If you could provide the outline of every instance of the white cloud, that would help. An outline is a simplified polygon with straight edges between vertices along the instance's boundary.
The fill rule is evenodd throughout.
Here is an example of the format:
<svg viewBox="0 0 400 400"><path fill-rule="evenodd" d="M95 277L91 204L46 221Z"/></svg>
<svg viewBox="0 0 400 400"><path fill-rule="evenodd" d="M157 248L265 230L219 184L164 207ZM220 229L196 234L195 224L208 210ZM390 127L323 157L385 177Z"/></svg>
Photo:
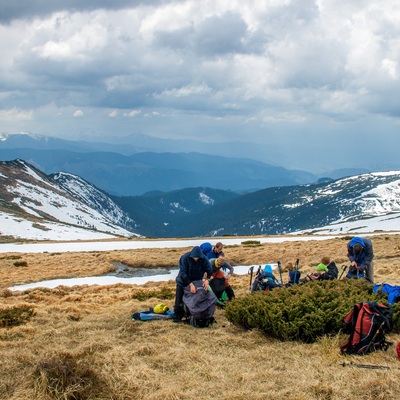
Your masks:
<svg viewBox="0 0 400 400"><path fill-rule="evenodd" d="M99 137L108 135L109 127L104 120L121 115L135 118L135 131L165 137L200 138L204 140L241 141L246 131L246 140L265 143L279 132L283 153L296 152L315 143L311 141L316 130L325 137L325 144L335 145L337 139L328 124L336 123L341 135L351 131L355 136L374 129L377 139L382 133L390 135L397 130L400 113L400 75L400 15L397 1L376 2L372 0L340 3L336 0L197 1L193 0L148 2L128 0L116 2L68 2L70 9L62 1L39 2L15 1L9 4L0 4L0 22L0 42L2 49L0 64L0 120L4 130L19 130L54 133L58 136L79 135L82 129L67 110L91 110L91 128ZM124 118L113 118L113 131L116 136L125 136L132 130ZM155 119L144 118L154 112L164 116L162 124L156 125ZM55 123L55 115L62 116L62 124ZM13 113L17 123L12 123Z"/></svg>
<svg viewBox="0 0 400 400"><path fill-rule="evenodd" d="M80 117L84 115L84 112L81 110L76 110L73 114L74 117Z"/></svg>
<svg viewBox="0 0 400 400"><path fill-rule="evenodd" d="M21 120L32 120L33 115L33 111L31 110L20 110L16 108L11 108L13 109L6 109L0 110L0 120L10 121Z"/></svg>
<svg viewBox="0 0 400 400"><path fill-rule="evenodd" d="M141 112L140 110L132 110L129 112L127 112L123 114L124 116L134 118L138 116Z"/></svg>

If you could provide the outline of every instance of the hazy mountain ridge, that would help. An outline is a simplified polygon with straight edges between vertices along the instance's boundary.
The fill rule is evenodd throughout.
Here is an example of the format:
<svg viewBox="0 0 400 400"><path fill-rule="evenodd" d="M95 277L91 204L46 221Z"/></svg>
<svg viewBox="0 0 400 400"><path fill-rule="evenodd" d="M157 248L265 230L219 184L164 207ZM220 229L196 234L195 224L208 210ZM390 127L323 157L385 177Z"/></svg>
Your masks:
<svg viewBox="0 0 400 400"><path fill-rule="evenodd" d="M160 190L166 192L192 187L211 187L243 193L281 185L292 185L316 182L319 177L307 171L293 170L251 159L229 155L226 144L204 144L188 143L184 146L176 145L175 141L159 139L143 135L136 135L126 138L131 143L115 143L111 144L94 142L72 141L32 134L0 134L0 159L4 160L23 159L47 174L63 171L79 176L110 194L121 196L141 195L149 191ZM224 156L223 151L227 152L229 156ZM265 160L269 160L266 152Z"/></svg>

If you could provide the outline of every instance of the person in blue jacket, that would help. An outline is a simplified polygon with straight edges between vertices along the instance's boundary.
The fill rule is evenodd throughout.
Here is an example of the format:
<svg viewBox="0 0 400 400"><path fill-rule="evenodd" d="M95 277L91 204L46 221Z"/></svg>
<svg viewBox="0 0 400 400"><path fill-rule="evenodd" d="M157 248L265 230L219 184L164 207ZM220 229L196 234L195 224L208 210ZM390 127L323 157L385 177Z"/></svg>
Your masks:
<svg viewBox="0 0 400 400"><path fill-rule="evenodd" d="M176 291L174 309L174 322L180 322L184 315L184 311L182 301L184 293L184 288L188 286L191 293L196 293L196 286L191 282L198 280L203 280L203 288L208 291L209 279L212 273L212 269L211 265L199 246L195 246L188 252L181 256L179 263L179 272L176 281Z"/></svg>
<svg viewBox="0 0 400 400"><path fill-rule="evenodd" d="M370 283L374 283L373 273L374 275L373 262L374 254L373 249L372 240L368 238L355 236L349 241L347 245L347 256L350 262L350 268L348 276L352 273L357 275L364 274L366 281Z"/></svg>
<svg viewBox="0 0 400 400"><path fill-rule="evenodd" d="M214 246L211 251L209 251L206 255L209 260L216 258L217 258L224 255L223 249L223 245L221 242L217 242Z"/></svg>

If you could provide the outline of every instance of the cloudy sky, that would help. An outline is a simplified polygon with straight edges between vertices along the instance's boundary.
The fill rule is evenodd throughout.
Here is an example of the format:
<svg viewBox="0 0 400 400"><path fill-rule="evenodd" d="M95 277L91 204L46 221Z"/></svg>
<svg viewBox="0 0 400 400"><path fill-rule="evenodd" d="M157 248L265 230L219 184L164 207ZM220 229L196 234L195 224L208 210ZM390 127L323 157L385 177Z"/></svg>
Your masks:
<svg viewBox="0 0 400 400"><path fill-rule="evenodd" d="M0 132L30 132L70 139L113 141L137 132L163 138L200 140L206 142L255 142L260 149L271 149L265 160L302 168L316 168L322 165L372 167L377 163L398 159L400 110L400 9L397 0L150 0L0 0Z"/></svg>

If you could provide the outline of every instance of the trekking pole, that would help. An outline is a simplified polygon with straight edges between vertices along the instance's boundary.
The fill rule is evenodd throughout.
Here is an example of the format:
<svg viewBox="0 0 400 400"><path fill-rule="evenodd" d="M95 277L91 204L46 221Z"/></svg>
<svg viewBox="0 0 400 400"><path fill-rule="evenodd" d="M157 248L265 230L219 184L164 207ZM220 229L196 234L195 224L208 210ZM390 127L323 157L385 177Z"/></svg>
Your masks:
<svg viewBox="0 0 400 400"><path fill-rule="evenodd" d="M282 286L283 284L282 270L282 266L280 261L278 259L277 263L280 276L281 284Z"/></svg>
<svg viewBox="0 0 400 400"><path fill-rule="evenodd" d="M348 267L347 265L343 265L342 267L342 271L339 277L339 281L341 279L344 273L347 269Z"/></svg>
<svg viewBox="0 0 400 400"><path fill-rule="evenodd" d="M249 269L248 273L250 276L250 282L249 291L251 294L252 288L252 281L254 266L251 266Z"/></svg>
<svg viewBox="0 0 400 400"><path fill-rule="evenodd" d="M342 364L339 364L344 367L347 366L352 366L360 368L371 369L383 369L387 370L394 369L400 369L400 367L394 367L375 365L366 364L362 364L352 363L354 362L347 363L343 362Z"/></svg>

